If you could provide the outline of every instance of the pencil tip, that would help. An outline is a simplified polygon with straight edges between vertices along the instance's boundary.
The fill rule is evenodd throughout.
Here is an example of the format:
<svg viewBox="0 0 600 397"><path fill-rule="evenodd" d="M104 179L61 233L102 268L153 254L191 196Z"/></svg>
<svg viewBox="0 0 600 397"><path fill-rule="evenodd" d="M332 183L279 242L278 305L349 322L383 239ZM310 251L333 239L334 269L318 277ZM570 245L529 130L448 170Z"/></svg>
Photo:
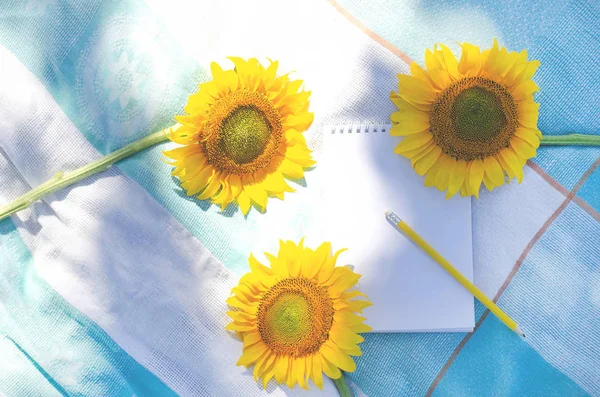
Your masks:
<svg viewBox="0 0 600 397"><path fill-rule="evenodd" d="M523 338L525 338L525 334L522 331L518 325L517 326L514 330L515 334L516 333Z"/></svg>

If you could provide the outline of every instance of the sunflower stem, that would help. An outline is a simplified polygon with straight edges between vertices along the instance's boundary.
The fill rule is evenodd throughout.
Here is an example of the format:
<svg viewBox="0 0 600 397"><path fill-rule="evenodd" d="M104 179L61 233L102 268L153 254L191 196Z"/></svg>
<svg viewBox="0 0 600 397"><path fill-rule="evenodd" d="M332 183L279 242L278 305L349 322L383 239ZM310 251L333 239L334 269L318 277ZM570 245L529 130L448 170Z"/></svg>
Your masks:
<svg viewBox="0 0 600 397"><path fill-rule="evenodd" d="M543 136L540 142L541 145L552 146L600 146L600 135L574 134L569 134L567 135L543 135Z"/></svg>
<svg viewBox="0 0 600 397"><path fill-rule="evenodd" d="M109 168L115 163L157 144L168 140L167 129L156 132L132 143L105 156L100 159L75 170L68 172L58 172L47 181L23 195L19 197L12 202L0 208L0 221L19 211L26 209L32 204L41 199L47 195L69 186L86 178Z"/></svg>
<svg viewBox="0 0 600 397"><path fill-rule="evenodd" d="M341 372L341 376L337 379L333 379L335 385L337 389L340 396L341 397L353 397L353 395L345 379L345 376L343 371L339 371Z"/></svg>

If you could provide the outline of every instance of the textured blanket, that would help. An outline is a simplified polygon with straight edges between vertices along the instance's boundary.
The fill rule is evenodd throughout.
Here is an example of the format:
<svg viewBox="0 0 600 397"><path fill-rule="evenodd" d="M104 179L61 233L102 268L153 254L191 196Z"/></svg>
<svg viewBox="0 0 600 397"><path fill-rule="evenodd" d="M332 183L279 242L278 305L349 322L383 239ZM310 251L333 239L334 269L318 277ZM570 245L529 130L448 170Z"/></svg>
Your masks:
<svg viewBox="0 0 600 397"><path fill-rule="evenodd" d="M394 108L387 97L412 60L422 63L424 51L435 43L447 43L458 53L457 40L488 47L495 37L511 50L527 49L531 58L542 61L535 79L541 89L535 99L541 103L539 127L544 134L600 134L600 65L600 8L595 1L549 1L313 0L293 1L95 0L4 0L0 6L0 204L6 203L60 171L72 170L158 129L171 125L197 84L208 80L210 61L226 62L226 55L278 59L282 72L293 71L313 93L310 108L316 115L307 140L319 159L321 127L326 124L387 123ZM310 173L284 201L274 200L264 215L253 210L246 219L233 205L225 209L187 197L161 158L166 144L143 152L94 177L52 195L0 224L0 396L170 396L337 395L330 380L321 392L313 385L310 392L271 384L264 392L247 369L235 366L242 344L223 329L227 321L225 300L238 278L248 270L247 255L276 249L279 238L298 240L312 226L311 210L326 189ZM474 282L518 321L528 338L519 338L476 302L476 325L474 333L366 334L356 372L347 376L356 396L561 396L600 395L600 148L542 148L525 168L524 183L504 186L473 201ZM330 236L334 249L345 245Z"/></svg>

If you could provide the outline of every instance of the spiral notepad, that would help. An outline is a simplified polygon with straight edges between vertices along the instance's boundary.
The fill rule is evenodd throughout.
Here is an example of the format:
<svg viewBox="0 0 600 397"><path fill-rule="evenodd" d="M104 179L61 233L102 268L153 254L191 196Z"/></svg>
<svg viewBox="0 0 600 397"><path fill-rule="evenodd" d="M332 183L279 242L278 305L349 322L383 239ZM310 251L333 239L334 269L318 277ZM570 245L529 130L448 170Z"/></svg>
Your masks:
<svg viewBox="0 0 600 397"><path fill-rule="evenodd" d="M390 124L366 125L325 126L323 146L317 169L326 180L327 189L320 205L322 213L319 233L337 246L346 247L350 250L344 254L344 262L352 264L362 276L359 288L369 296L374 305L364 312L375 332L421 331L472 331L474 324L473 297L427 255L386 222L384 213L389 208L399 215L467 277L472 278L471 199L455 197L447 201L443 192L423 186L423 178L415 173L409 160L392 152L401 139L389 135Z"/></svg>

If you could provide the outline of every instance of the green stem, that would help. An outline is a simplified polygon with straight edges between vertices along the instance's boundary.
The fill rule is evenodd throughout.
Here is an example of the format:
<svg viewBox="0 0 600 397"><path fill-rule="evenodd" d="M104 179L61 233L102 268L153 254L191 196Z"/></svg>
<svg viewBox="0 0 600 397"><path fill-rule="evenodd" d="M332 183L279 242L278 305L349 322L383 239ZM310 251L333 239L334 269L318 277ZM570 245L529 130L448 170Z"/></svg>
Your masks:
<svg viewBox="0 0 600 397"><path fill-rule="evenodd" d="M567 135L544 135L541 140L540 145L552 146L600 146L600 135L574 134L569 134Z"/></svg>
<svg viewBox="0 0 600 397"><path fill-rule="evenodd" d="M353 397L353 395L345 379L344 373L345 372L341 371L341 377L337 379L333 379L335 385L337 389L340 396L341 397Z"/></svg>
<svg viewBox="0 0 600 397"><path fill-rule="evenodd" d="M119 161L135 154L149 147L168 140L167 131L163 130L145 137L111 153L98 160L84 166L71 172L57 172L52 178L18 198L12 202L0 208L0 221L19 211L27 208L32 204L41 199L47 195L71 185L81 180L107 169L115 163Z"/></svg>

